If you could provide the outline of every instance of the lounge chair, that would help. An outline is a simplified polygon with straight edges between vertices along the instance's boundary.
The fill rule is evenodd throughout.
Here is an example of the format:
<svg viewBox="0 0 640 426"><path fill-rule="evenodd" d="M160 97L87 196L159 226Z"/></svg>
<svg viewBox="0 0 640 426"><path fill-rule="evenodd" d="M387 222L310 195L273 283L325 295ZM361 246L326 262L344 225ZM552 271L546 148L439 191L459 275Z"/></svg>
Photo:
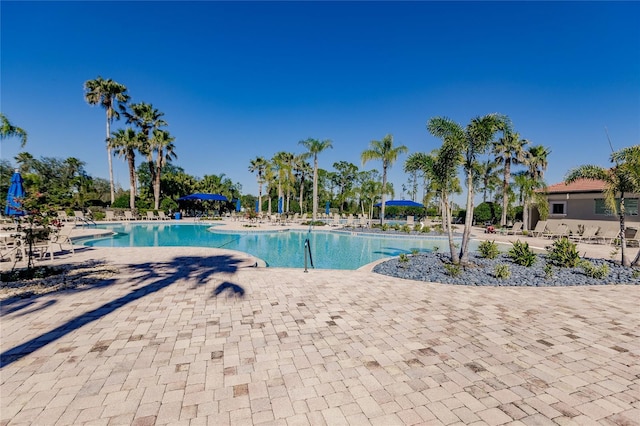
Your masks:
<svg viewBox="0 0 640 426"><path fill-rule="evenodd" d="M130 210L126 210L125 212L124 210L124 220L132 221L133 220L137 220L137 219Z"/></svg>
<svg viewBox="0 0 640 426"><path fill-rule="evenodd" d="M158 220L158 216L155 215L153 211L149 210L146 213L147 218L150 220Z"/></svg>
<svg viewBox="0 0 640 426"><path fill-rule="evenodd" d="M537 237L538 237L542 236L546 229L547 223L548 222L542 220L537 222L535 229L531 231L532 236Z"/></svg>
<svg viewBox="0 0 640 426"><path fill-rule="evenodd" d="M569 235L569 230L568 225L562 223L557 226L555 230L550 233L542 235L552 239L564 237L568 237Z"/></svg>
<svg viewBox="0 0 640 426"><path fill-rule="evenodd" d="M506 235L515 235L522 234L522 232L523 222L516 222L512 227L512 228L506 230Z"/></svg>
<svg viewBox="0 0 640 426"><path fill-rule="evenodd" d="M158 210L158 219L161 220L168 220L172 219L170 217L166 215L164 211L160 210L159 212Z"/></svg>
<svg viewBox="0 0 640 426"><path fill-rule="evenodd" d="M19 253L22 260L26 258L26 251L23 238L24 234L16 231L14 232L5 232L0 235L0 260L8 259L15 262Z"/></svg>
<svg viewBox="0 0 640 426"><path fill-rule="evenodd" d="M640 230L638 229L632 228L628 228L629 234L629 236L625 238L627 246L628 247L636 247L640 246Z"/></svg>
<svg viewBox="0 0 640 426"><path fill-rule="evenodd" d="M61 229L57 229L51 232L50 237L50 247L55 244L59 246L60 251L63 251L62 245L68 245L71 253L75 253L70 235L75 225L64 225ZM53 257L53 253L51 253L52 259Z"/></svg>
<svg viewBox="0 0 640 426"><path fill-rule="evenodd" d="M85 216L83 211L74 211L74 221L75 223L80 222L84 223L87 222L87 218Z"/></svg>
<svg viewBox="0 0 640 426"><path fill-rule="evenodd" d="M110 210L106 210L105 213L105 220L110 221L114 221L115 219L115 215L114 211Z"/></svg>
<svg viewBox="0 0 640 426"><path fill-rule="evenodd" d="M608 244L613 245L618 238L619 240L620 234L620 230L616 228L607 228L605 229L601 229L596 235L594 239L597 242L602 241L603 244Z"/></svg>
<svg viewBox="0 0 640 426"><path fill-rule="evenodd" d="M592 226L586 226L581 234L572 234L569 238L574 241L579 242L587 242L594 239L600 227L591 225Z"/></svg>
<svg viewBox="0 0 640 426"><path fill-rule="evenodd" d="M413 215L408 215L406 219L406 224L412 227L415 225L415 219Z"/></svg>

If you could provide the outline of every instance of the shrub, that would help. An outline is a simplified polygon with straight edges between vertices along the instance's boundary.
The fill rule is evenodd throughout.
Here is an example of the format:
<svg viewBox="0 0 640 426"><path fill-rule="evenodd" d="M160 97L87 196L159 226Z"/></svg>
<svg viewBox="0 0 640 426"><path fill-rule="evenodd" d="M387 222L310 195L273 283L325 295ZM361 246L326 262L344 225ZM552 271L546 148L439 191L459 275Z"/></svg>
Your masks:
<svg viewBox="0 0 640 426"><path fill-rule="evenodd" d="M640 270L635 270L634 272L633 270L632 277L635 278L640 278Z"/></svg>
<svg viewBox="0 0 640 426"><path fill-rule="evenodd" d="M579 265L584 271L585 275L592 278L601 279L605 278L609 272L609 266L606 264L604 264L599 267L597 267L590 262L586 260L579 261Z"/></svg>
<svg viewBox="0 0 640 426"><path fill-rule="evenodd" d="M553 245L547 248L548 253L547 256L549 260L553 265L561 267L576 267L580 259L576 244L571 241L566 236L554 241Z"/></svg>
<svg viewBox="0 0 640 426"><path fill-rule="evenodd" d="M414 247L411 251L411 252L413 256L417 256L419 254L419 250L415 248Z"/></svg>
<svg viewBox="0 0 640 426"><path fill-rule="evenodd" d="M545 279L550 279L553 275L553 268L551 264L547 263L544 268L545 275Z"/></svg>
<svg viewBox="0 0 640 426"><path fill-rule="evenodd" d="M518 265L528 267L532 266L535 262L537 257L535 253L531 250L527 242L522 243L519 239L513 243L513 247L509 250L508 254L512 261Z"/></svg>
<svg viewBox="0 0 640 426"><path fill-rule="evenodd" d="M509 266L505 264L499 264L495 266L494 272L494 276L499 279L505 279L509 277L510 275Z"/></svg>
<svg viewBox="0 0 640 426"><path fill-rule="evenodd" d="M462 271L460 265L446 263L443 265L448 275L452 276L453 277L457 277L461 275Z"/></svg>
<svg viewBox="0 0 640 426"><path fill-rule="evenodd" d="M410 225L405 224L400 227L400 229L401 231L408 234L411 233L411 229L412 230Z"/></svg>
<svg viewBox="0 0 640 426"><path fill-rule="evenodd" d="M409 261L409 257L405 253L401 253L399 256L399 261L401 264L405 264Z"/></svg>
<svg viewBox="0 0 640 426"><path fill-rule="evenodd" d="M482 258L493 259L497 257L499 253L498 245L493 241L484 241L479 244L478 249L479 252Z"/></svg>
<svg viewBox="0 0 640 426"><path fill-rule="evenodd" d="M490 202L484 202L477 206L474 210L474 218L477 224L478 223L490 222L494 223L501 217L501 213L502 209L498 204Z"/></svg>

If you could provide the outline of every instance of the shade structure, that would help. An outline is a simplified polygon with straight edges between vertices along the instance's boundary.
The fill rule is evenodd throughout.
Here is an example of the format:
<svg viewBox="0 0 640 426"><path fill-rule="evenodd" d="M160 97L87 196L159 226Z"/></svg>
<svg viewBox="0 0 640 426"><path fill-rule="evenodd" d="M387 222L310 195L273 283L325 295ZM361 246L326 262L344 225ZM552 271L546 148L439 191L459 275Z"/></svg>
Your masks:
<svg viewBox="0 0 640 426"><path fill-rule="evenodd" d="M5 215L10 216L24 216L25 212L22 206L22 201L25 196L25 193L23 185L23 180L18 170L16 170L12 176L11 181L6 200Z"/></svg>
<svg viewBox="0 0 640 426"><path fill-rule="evenodd" d="M280 197L278 200L278 213L281 214L283 213L283 197Z"/></svg>
<svg viewBox="0 0 640 426"><path fill-rule="evenodd" d="M424 207L424 205L420 203L412 201L413 200L387 200L389 201L385 201L385 206L391 206L412 207ZM378 204L374 204L374 207L381 207L381 203L376 203Z"/></svg>
<svg viewBox="0 0 640 426"><path fill-rule="evenodd" d="M182 197L177 200L180 201L192 201L196 200L209 201L228 201L227 197L223 195L219 194L196 193Z"/></svg>
<svg viewBox="0 0 640 426"><path fill-rule="evenodd" d="M238 199L236 201L236 212L240 212L241 210L241 201L242 200Z"/></svg>
<svg viewBox="0 0 640 426"><path fill-rule="evenodd" d="M330 214L330 201L327 201L325 204L325 214L328 215Z"/></svg>

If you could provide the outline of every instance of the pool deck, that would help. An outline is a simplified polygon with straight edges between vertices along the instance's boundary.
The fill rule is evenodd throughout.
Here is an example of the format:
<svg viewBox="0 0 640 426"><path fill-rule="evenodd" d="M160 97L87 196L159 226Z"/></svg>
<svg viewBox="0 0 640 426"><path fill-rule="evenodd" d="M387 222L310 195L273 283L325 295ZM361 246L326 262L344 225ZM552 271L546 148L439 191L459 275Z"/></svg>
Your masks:
<svg viewBox="0 0 640 426"><path fill-rule="evenodd" d="M271 425L518 424L589 424L640 425L640 286L606 286L543 288L466 287L411 281L373 274L365 268L351 271L256 268L253 257L228 250L185 247L115 249L78 247L75 254L57 254L54 263L78 263L90 260L116 268L118 273L92 286L1 302L0 425L35 424L236 425L259 424ZM610 246L579 243L579 252L591 257L610 258ZM550 240L479 233L477 237L506 242L521 238L542 249ZM224 221L226 229L245 229L242 222ZM262 225L258 229L283 229L278 225ZM75 236L96 231L76 229Z"/></svg>

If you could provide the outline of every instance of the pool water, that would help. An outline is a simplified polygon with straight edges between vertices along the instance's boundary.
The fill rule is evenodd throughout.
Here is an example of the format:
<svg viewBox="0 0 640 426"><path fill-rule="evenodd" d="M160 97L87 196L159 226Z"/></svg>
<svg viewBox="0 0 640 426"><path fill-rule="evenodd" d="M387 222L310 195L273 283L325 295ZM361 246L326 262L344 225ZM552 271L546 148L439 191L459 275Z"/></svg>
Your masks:
<svg viewBox="0 0 640 426"><path fill-rule="evenodd" d="M344 232L316 230L306 231L241 231L237 232L217 231L209 225L185 224L122 224L102 225L98 228L110 230L118 234L110 237L84 240L82 244L95 247L134 247L179 246L211 247L242 251L264 260L270 267L304 268L304 243L308 237L315 268L324 269L340 269L353 270L380 259L397 256L402 253L410 254L414 250L425 252L432 251L436 246L441 251L448 250L448 239L441 237L382 236L372 234L355 234Z"/></svg>

